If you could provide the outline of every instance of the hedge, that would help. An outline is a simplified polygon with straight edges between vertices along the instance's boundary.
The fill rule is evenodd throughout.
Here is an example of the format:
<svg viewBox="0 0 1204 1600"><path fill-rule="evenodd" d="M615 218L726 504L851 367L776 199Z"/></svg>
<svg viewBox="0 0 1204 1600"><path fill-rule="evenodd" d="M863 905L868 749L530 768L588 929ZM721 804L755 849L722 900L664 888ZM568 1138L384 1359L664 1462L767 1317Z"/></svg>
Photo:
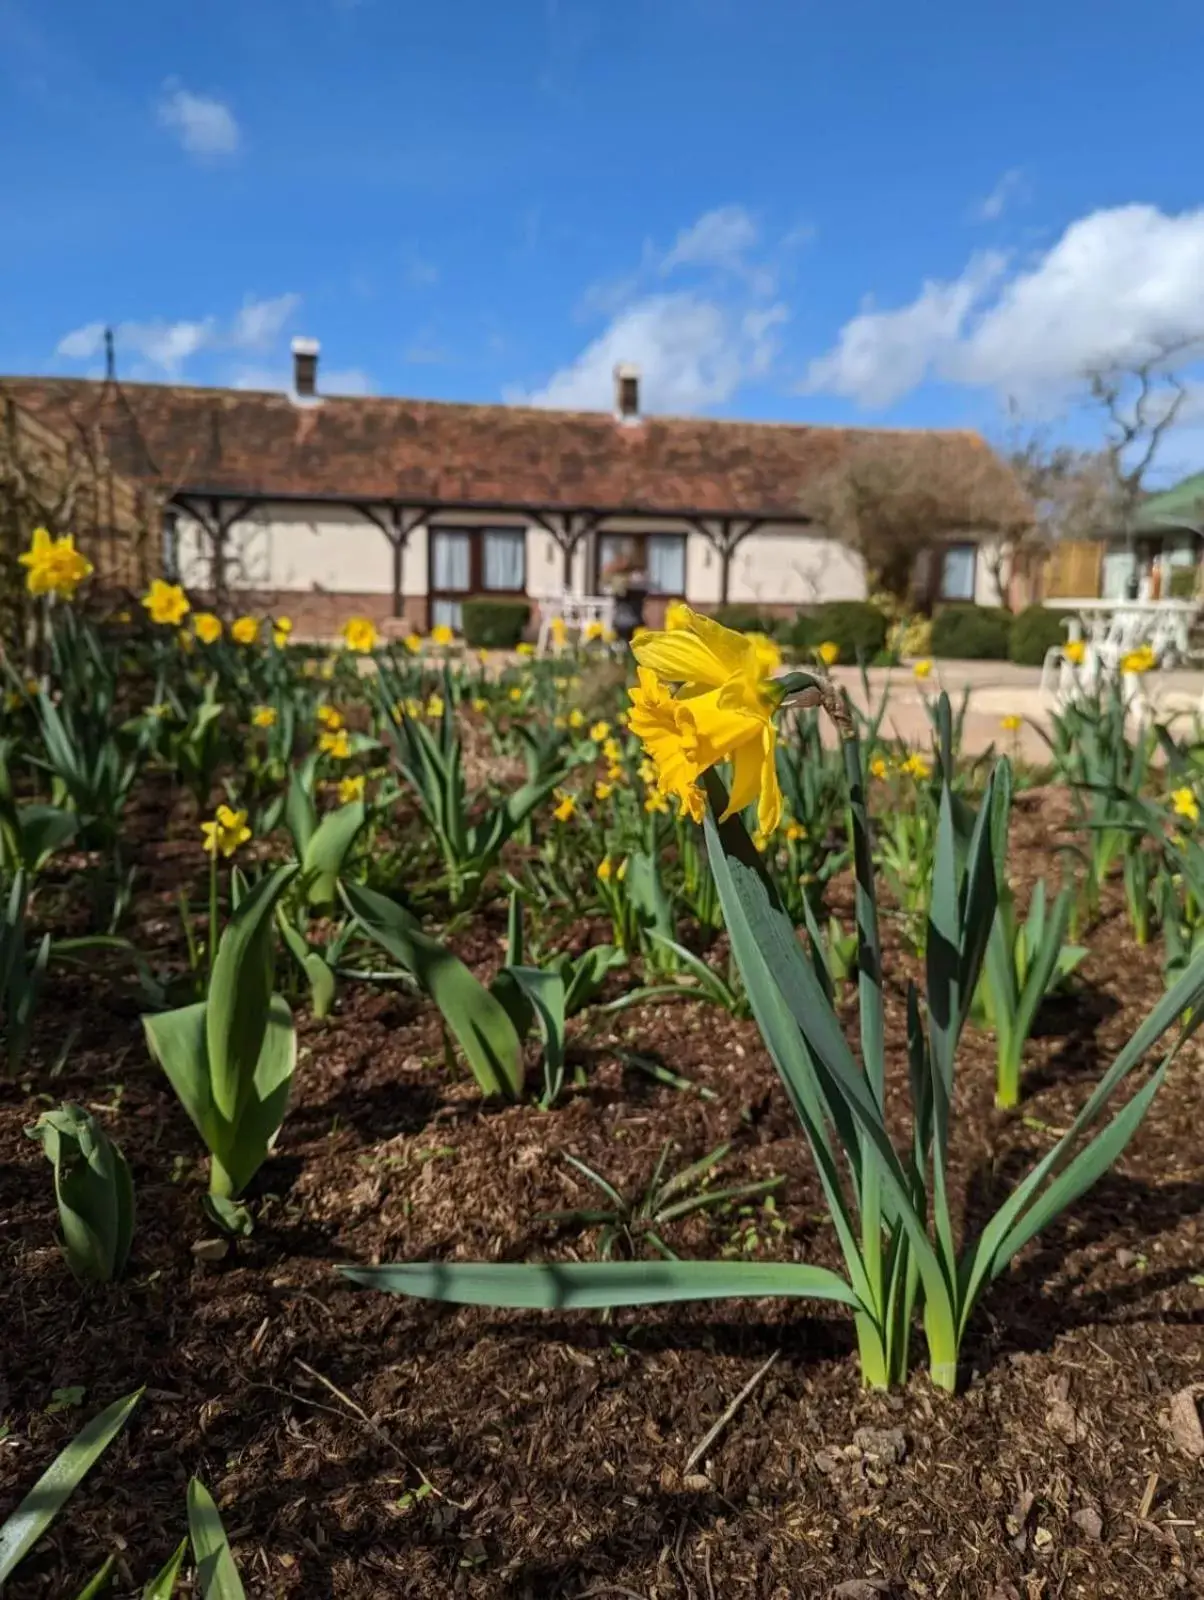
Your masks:
<svg viewBox="0 0 1204 1600"><path fill-rule="evenodd" d="M1012 622L1009 643L1009 657L1014 663L1031 666L1043 665L1048 650L1064 645L1067 636L1064 624L1064 614L1038 605L1031 605L1016 615Z"/></svg>
<svg viewBox="0 0 1204 1600"><path fill-rule="evenodd" d="M934 618L931 646L933 657L948 659L983 660L1007 660L1012 616L1001 608L981 607L971 604L952 604L941 609Z"/></svg>
<svg viewBox="0 0 1204 1600"><path fill-rule="evenodd" d="M800 652L810 654L822 643L829 642L838 645L840 662L855 664L860 660L870 663L885 650L889 624L886 615L869 601L828 601L809 613L799 613L790 629L788 642Z"/></svg>
<svg viewBox="0 0 1204 1600"><path fill-rule="evenodd" d="M530 616L530 604L525 600L477 596L462 602L462 630L465 643L475 648L513 649L521 640Z"/></svg>
<svg viewBox="0 0 1204 1600"><path fill-rule="evenodd" d="M726 627L735 631L745 633L760 633L772 636L780 625L779 621L758 611L753 604L722 604L716 607L712 614L714 619Z"/></svg>

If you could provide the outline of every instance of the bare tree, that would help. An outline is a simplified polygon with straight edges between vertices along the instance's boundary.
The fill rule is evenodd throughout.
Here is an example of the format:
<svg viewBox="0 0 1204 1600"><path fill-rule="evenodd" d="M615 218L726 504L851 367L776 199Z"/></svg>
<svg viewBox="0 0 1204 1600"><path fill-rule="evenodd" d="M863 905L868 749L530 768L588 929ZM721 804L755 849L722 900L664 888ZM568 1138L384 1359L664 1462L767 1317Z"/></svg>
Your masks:
<svg viewBox="0 0 1204 1600"><path fill-rule="evenodd" d="M842 457L815 485L804 508L828 533L858 551L864 561L869 592L884 592L904 602L911 601L917 554L957 533L992 534L1001 544L1020 538L1031 524L1033 512L1020 483L998 455L975 433L868 432L851 435Z"/></svg>

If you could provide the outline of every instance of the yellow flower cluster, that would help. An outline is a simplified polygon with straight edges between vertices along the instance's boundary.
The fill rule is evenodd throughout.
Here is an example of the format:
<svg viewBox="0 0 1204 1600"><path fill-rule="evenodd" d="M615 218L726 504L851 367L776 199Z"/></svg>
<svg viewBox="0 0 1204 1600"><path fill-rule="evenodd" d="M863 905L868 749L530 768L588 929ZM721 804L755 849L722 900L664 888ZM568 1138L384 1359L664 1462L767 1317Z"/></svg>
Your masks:
<svg viewBox="0 0 1204 1600"><path fill-rule="evenodd" d="M1127 653L1121 658L1120 665L1123 674L1143 675L1153 670L1157 664L1157 657L1152 645L1144 644Z"/></svg>
<svg viewBox="0 0 1204 1600"><path fill-rule="evenodd" d="M343 625L342 636L346 647L352 652L364 654L371 653L376 647L378 640L378 631L374 623L370 618L360 617L352 617Z"/></svg>
<svg viewBox="0 0 1204 1600"><path fill-rule="evenodd" d="M1173 815L1184 818L1193 824L1198 822L1200 814L1199 802L1192 787L1184 786L1173 790L1170 797Z"/></svg>

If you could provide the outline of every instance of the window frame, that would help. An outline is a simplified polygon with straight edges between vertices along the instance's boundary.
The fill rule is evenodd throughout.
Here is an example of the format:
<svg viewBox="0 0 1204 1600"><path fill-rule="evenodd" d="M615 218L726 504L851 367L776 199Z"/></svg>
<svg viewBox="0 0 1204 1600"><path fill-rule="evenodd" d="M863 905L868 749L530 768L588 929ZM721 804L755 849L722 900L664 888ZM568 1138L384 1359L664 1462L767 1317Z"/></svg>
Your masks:
<svg viewBox="0 0 1204 1600"><path fill-rule="evenodd" d="M433 618L436 600L462 604L464 600L477 596L508 598L526 598L528 571L528 528L525 524L489 523L471 525L445 521L427 524L427 591L428 613ZM487 588L484 583L484 564L485 536L491 533L502 533L520 538L522 553L522 583L520 588ZM438 534L468 535L469 563L468 587L462 590L435 588L434 555L436 538Z"/></svg>
<svg viewBox="0 0 1204 1600"><path fill-rule="evenodd" d="M648 590L651 597L662 599L685 599L688 553L688 532L675 530L644 530L631 532L602 528L598 532L594 542L592 585L594 594L601 594L603 579L602 544L608 538L626 540L638 545L639 558L644 572L648 571L648 543L649 538L672 539L679 543L681 551L682 588L676 591Z"/></svg>
<svg viewBox="0 0 1204 1600"><path fill-rule="evenodd" d="M978 573L977 568L979 547L977 543L967 540L959 540L941 544L938 548L940 566L937 577L937 593L940 601L952 604L974 604L977 588ZM968 551L971 557L970 590L969 595L961 594L953 595L948 592L946 575L947 569L946 564L949 556L958 551Z"/></svg>

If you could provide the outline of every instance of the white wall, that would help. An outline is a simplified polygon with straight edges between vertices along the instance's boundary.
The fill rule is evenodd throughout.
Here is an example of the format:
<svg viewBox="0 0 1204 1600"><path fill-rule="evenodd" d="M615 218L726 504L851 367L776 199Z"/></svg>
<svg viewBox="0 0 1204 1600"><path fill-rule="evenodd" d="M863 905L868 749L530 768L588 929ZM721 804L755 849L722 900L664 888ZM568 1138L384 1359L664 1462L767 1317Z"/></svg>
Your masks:
<svg viewBox="0 0 1204 1600"><path fill-rule="evenodd" d="M317 505L264 505L231 526L228 538L229 581L237 586L266 591L313 591L390 594L393 582L393 551L382 529L354 510ZM210 580L211 543L195 520L182 515L177 523L181 577L186 586L206 588Z"/></svg>
<svg viewBox="0 0 1204 1600"><path fill-rule="evenodd" d="M734 551L729 581L730 602L807 605L830 600L866 598L865 568L860 556L846 546L818 532L771 525L748 536ZM718 555L713 553L714 583L718 588Z"/></svg>
<svg viewBox="0 0 1204 1600"><path fill-rule="evenodd" d="M977 605L996 607L1005 604L1005 599L995 575L999 566L998 556L1007 547L1004 541L983 541L979 546L976 559L974 600ZM1009 562L1005 559L1002 564L1002 578L1007 584L1009 573Z"/></svg>

